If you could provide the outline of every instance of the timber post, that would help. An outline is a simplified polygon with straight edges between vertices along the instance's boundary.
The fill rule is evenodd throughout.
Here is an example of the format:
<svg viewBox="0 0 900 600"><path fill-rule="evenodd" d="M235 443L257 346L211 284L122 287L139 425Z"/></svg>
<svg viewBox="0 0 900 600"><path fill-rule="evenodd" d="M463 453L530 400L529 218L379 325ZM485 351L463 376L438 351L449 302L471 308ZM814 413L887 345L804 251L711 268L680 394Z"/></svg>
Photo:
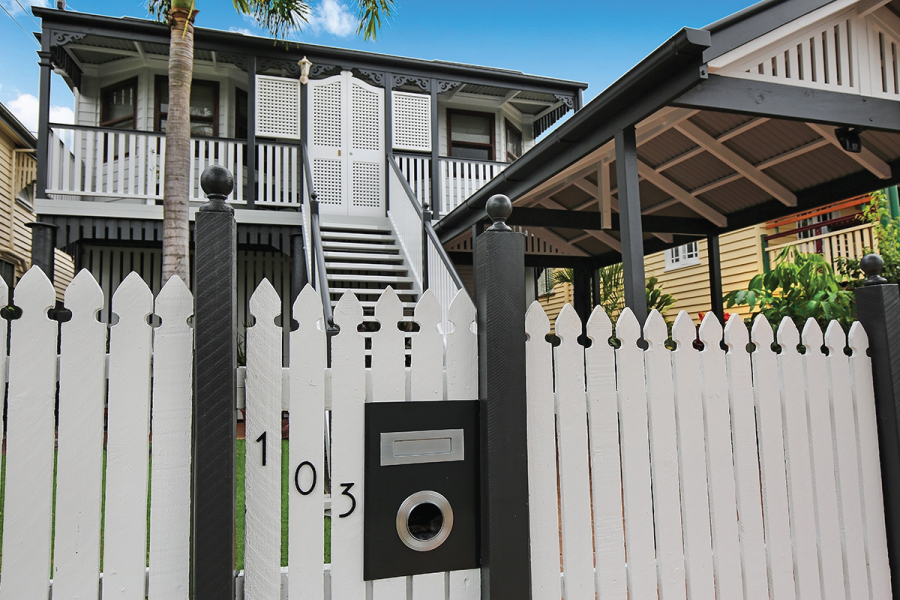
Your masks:
<svg viewBox="0 0 900 600"><path fill-rule="evenodd" d="M869 254L861 260L860 265L867 277L865 285L856 289L857 318L864 328L868 338L871 359L878 432L878 439L884 499L885 520L892 587L895 593L900 589L900 292L897 284L890 284L881 276L883 261L879 255Z"/></svg>
<svg viewBox="0 0 900 600"><path fill-rule="evenodd" d="M39 221L25 224L32 230L32 237L31 260L32 266L37 266L41 269L51 282L54 282L55 264L55 249L58 226L59 225Z"/></svg>
<svg viewBox="0 0 900 600"><path fill-rule="evenodd" d="M512 204L506 196L496 195L487 200L486 211L494 224L476 239L476 291L479 374L479 398L481 402L481 517L482 597L494 600L519 600L531 597L529 530L525 354L525 333L524 246L522 234L513 231L504 223L512 211Z"/></svg>
<svg viewBox="0 0 900 600"><path fill-rule="evenodd" d="M194 333L195 337L192 532L192 598L233 598L235 594L235 502L236 376L236 225L233 208L224 202L235 186L232 174L222 166L214 165L205 169L201 177L201 185L209 200L197 212L195 228Z"/></svg>

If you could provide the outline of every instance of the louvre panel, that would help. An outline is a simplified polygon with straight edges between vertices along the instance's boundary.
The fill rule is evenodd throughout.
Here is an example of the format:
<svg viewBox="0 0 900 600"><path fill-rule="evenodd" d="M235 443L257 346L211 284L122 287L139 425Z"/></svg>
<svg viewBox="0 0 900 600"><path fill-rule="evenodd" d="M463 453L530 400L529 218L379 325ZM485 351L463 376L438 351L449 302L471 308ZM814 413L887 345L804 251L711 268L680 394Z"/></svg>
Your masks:
<svg viewBox="0 0 900 600"><path fill-rule="evenodd" d="M312 127L312 143L317 146L341 148L342 144L342 80L337 80L329 84L312 87L313 96L312 101L313 110Z"/></svg>
<svg viewBox="0 0 900 600"><path fill-rule="evenodd" d="M256 88L257 92L257 116L256 135L264 137L289 138L300 138L300 84L298 80L266 76L257 76Z"/></svg>
<svg viewBox="0 0 900 600"><path fill-rule="evenodd" d="M318 195L318 200L321 204L336 205L341 205L342 201L342 160L337 160L316 158L312 160L314 186L315 190Z"/></svg>
<svg viewBox="0 0 900 600"><path fill-rule="evenodd" d="M356 207L377 208L381 208L381 202L382 184L381 177L383 170L378 163L352 162L352 206Z"/></svg>
<svg viewBox="0 0 900 600"><path fill-rule="evenodd" d="M352 117L352 149L357 150L377 150L381 149L380 120L380 102L377 94L365 89L354 81L351 85Z"/></svg>
<svg viewBox="0 0 900 600"><path fill-rule="evenodd" d="M868 18L872 88L873 95L896 99L900 94L900 36L895 31L895 27L900 27L900 21L886 14L881 13L887 20L883 20L872 16Z"/></svg>
<svg viewBox="0 0 900 600"><path fill-rule="evenodd" d="M403 150L431 152L431 101L430 96L403 92L393 92L393 145L395 149Z"/></svg>

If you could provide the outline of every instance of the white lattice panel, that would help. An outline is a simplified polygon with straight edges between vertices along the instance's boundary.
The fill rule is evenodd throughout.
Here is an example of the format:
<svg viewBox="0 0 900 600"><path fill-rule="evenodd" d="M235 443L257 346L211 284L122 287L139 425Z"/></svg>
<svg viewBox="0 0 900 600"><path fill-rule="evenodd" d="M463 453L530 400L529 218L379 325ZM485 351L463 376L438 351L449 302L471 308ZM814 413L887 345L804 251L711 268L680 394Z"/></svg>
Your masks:
<svg viewBox="0 0 900 600"><path fill-rule="evenodd" d="M431 99L428 95L399 92L393 92L393 145L395 149L427 152L431 152Z"/></svg>
<svg viewBox="0 0 900 600"><path fill-rule="evenodd" d="M381 105L377 94L364 88L354 81L351 85L352 119L352 149L357 150L381 150L381 125L380 121Z"/></svg>
<svg viewBox="0 0 900 600"><path fill-rule="evenodd" d="M300 138L300 84L298 80L266 76L257 76L256 83L257 100L256 121L256 135L263 137Z"/></svg>
<svg viewBox="0 0 900 600"><path fill-rule="evenodd" d="M382 204L381 199L383 190L382 177L383 168L378 163L352 162L352 207L380 208Z"/></svg>
<svg viewBox="0 0 900 600"><path fill-rule="evenodd" d="M312 118L311 122L312 134L312 143L317 146L340 148L342 144L342 80L337 80L328 84L317 86L312 86Z"/></svg>
<svg viewBox="0 0 900 600"><path fill-rule="evenodd" d="M323 159L317 158L312 160L314 186L315 190L318 195L318 201L323 204L334 205L342 205L342 160Z"/></svg>

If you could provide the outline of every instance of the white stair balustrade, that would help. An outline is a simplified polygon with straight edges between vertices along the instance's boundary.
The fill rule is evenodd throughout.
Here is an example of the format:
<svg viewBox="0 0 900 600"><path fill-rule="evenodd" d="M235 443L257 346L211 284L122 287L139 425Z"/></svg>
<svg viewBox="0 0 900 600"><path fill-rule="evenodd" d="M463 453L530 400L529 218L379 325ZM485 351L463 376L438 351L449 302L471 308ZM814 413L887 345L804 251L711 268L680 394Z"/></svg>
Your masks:
<svg viewBox="0 0 900 600"><path fill-rule="evenodd" d="M485 185L489 181L507 168L509 164L503 163L452 158L440 158L441 186L441 197L440 214L447 214L461 204Z"/></svg>

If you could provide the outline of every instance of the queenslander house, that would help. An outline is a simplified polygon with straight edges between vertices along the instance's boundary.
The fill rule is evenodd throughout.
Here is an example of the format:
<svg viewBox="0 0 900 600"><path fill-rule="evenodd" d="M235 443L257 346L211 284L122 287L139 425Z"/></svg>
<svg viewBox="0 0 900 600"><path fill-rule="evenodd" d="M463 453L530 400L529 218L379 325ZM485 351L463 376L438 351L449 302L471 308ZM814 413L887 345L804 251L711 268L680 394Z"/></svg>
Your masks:
<svg viewBox="0 0 900 600"><path fill-rule="evenodd" d="M438 221L534 145L535 139L570 111L579 110L585 84L497 69L435 60L422 60L289 42L198 28L195 35L195 60L191 99L192 157L190 180L192 214L205 201L199 174L212 163L226 166L236 177L231 198L238 225L239 306L246 307L249 293L266 276L281 294L286 305L308 279L335 303L345 290L355 291L369 316L379 295L388 284L396 290L408 313L429 282L429 261L432 280L449 279L462 283L434 236L424 234L423 216ZM159 289L167 100L168 27L153 21L92 15L38 7L34 13L42 19L40 144L35 209L40 221L57 225L56 245L74 257L76 267L90 269L109 296L131 270L139 272L155 292ZM74 96L75 124L48 122L51 70L60 73ZM465 279L471 279L471 268L463 267ZM553 240L534 241L552 248ZM444 305L455 288L444 292ZM319 226L311 221L317 209Z"/></svg>

